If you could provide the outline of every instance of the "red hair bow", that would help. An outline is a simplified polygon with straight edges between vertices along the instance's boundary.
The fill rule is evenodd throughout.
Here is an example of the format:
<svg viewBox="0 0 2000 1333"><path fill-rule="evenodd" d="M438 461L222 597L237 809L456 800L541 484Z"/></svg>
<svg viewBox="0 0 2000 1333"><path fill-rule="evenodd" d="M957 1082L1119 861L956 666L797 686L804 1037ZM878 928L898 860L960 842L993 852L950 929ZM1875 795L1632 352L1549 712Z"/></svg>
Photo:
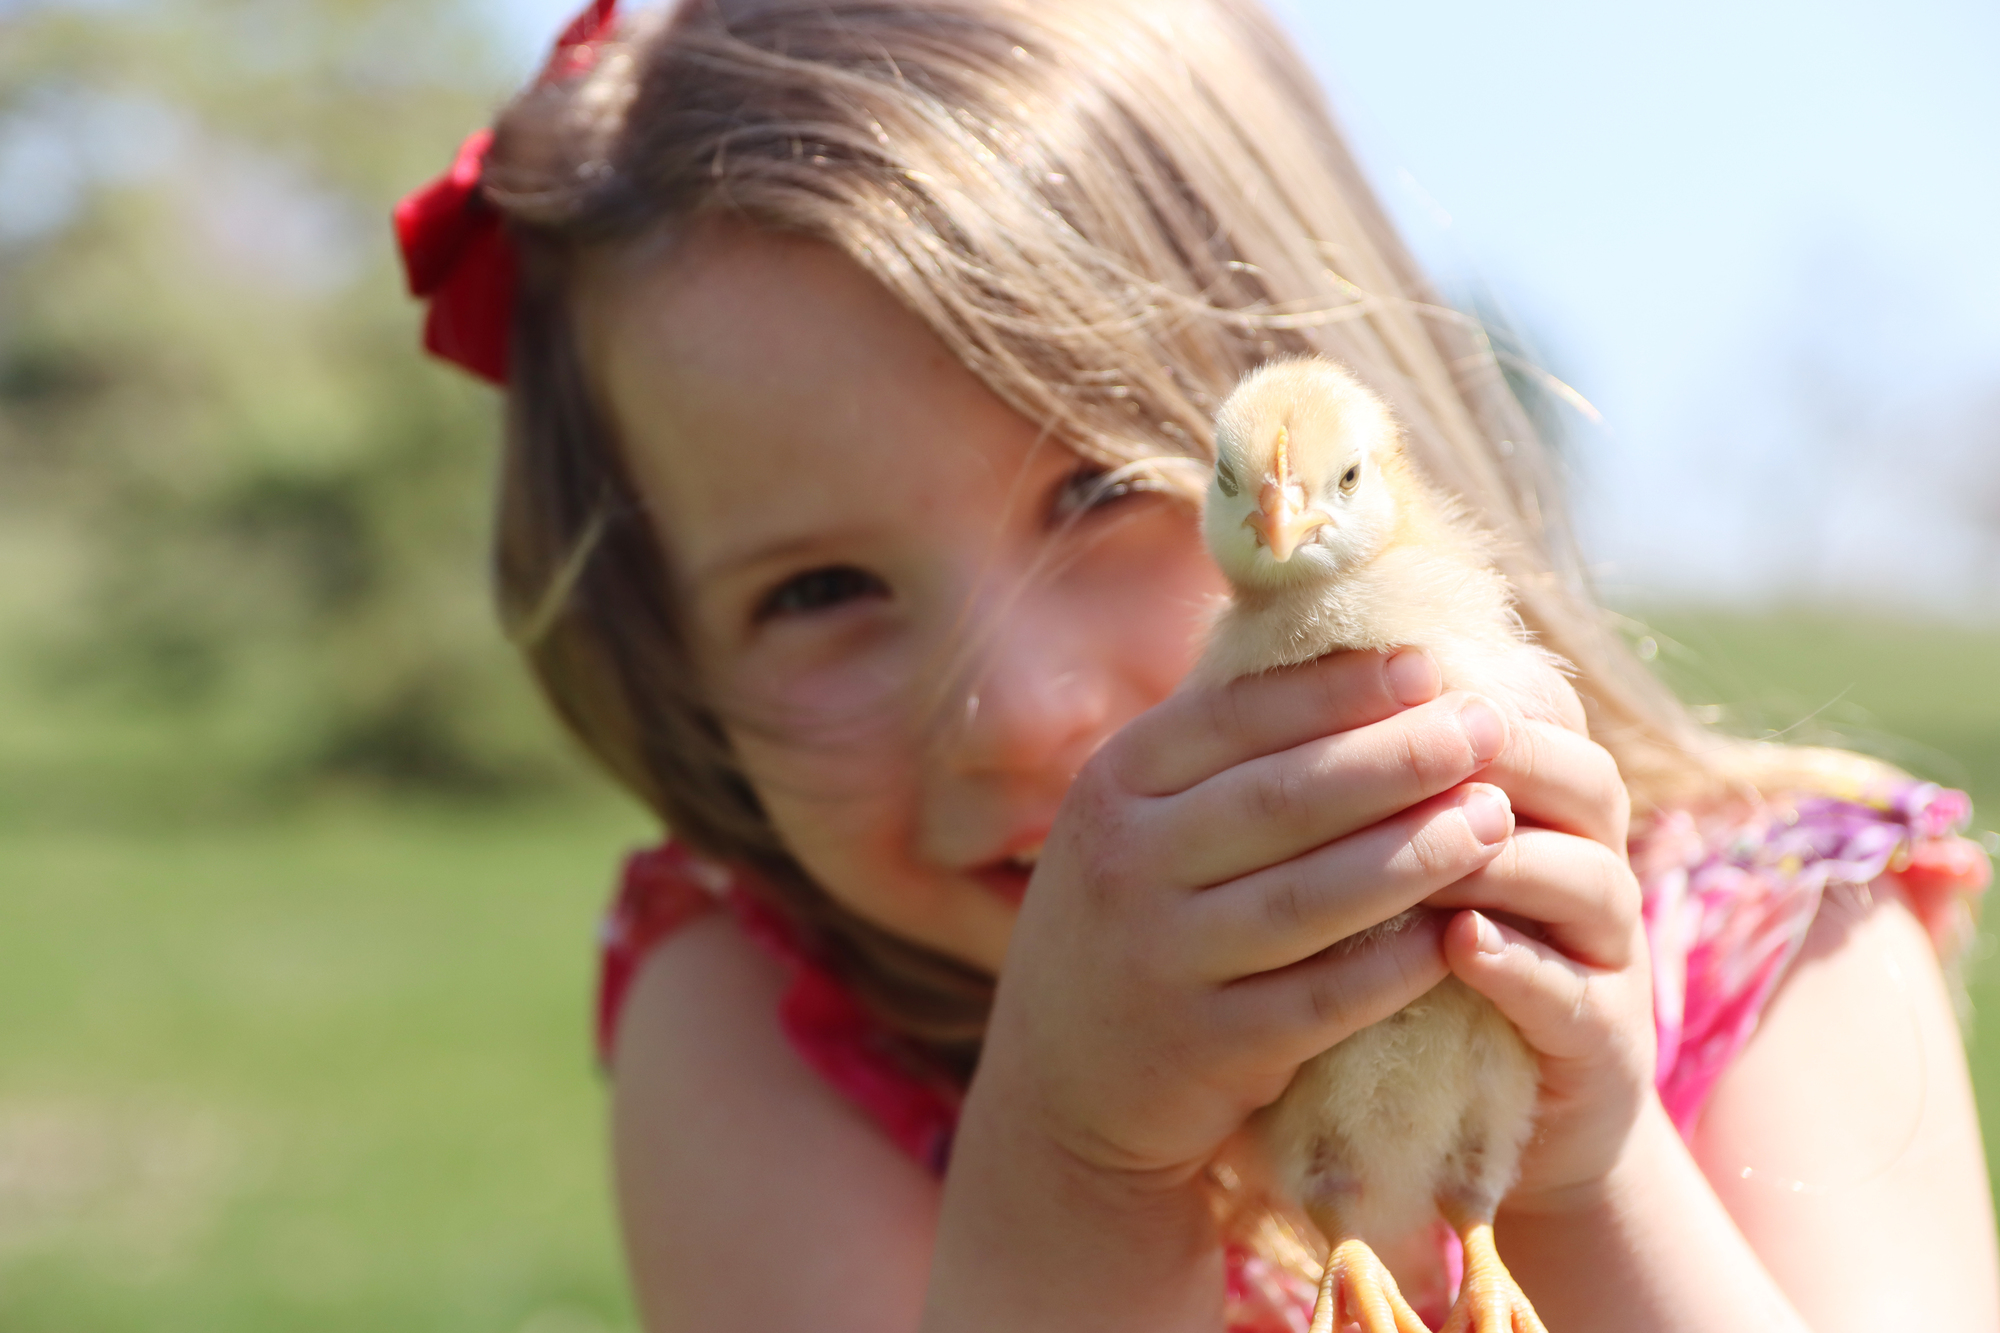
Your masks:
<svg viewBox="0 0 2000 1333"><path fill-rule="evenodd" d="M516 272L513 251L498 215L479 190L492 132L483 128L466 138L448 171L404 198L394 210L393 220L411 294L430 301L422 341L427 350L499 386L507 383ZM618 0L590 0L560 36L537 81L541 83L578 76L594 66L598 45L610 35Z"/></svg>

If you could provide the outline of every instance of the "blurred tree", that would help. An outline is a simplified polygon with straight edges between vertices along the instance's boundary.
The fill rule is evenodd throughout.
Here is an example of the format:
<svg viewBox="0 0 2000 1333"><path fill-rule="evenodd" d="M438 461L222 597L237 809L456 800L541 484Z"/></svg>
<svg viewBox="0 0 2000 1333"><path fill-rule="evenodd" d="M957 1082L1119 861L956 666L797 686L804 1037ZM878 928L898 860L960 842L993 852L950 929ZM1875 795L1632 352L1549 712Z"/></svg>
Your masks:
<svg viewBox="0 0 2000 1333"><path fill-rule="evenodd" d="M501 58L473 8L450 0L135 0L0 9L0 620L10 653L31 660L39 687L85 690L171 720L184 761L240 784L330 774L480 788L534 780L557 770L551 736L488 612L484 551L498 400L417 353L418 309L403 296L386 218L396 196L443 168L460 136L487 117L502 91Z"/></svg>

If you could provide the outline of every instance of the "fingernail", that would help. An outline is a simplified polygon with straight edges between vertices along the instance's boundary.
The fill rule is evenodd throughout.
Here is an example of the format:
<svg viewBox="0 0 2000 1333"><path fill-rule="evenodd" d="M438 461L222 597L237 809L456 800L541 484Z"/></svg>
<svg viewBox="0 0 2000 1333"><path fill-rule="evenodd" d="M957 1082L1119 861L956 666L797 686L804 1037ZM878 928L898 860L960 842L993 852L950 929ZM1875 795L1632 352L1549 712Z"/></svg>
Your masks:
<svg viewBox="0 0 2000 1333"><path fill-rule="evenodd" d="M1476 950L1482 954L1495 955L1503 951L1505 943L1495 925L1481 913L1475 911L1471 913L1474 924Z"/></svg>
<svg viewBox="0 0 2000 1333"><path fill-rule="evenodd" d="M1511 834L1514 823L1510 804L1505 794L1498 787L1478 786L1471 790L1460 807L1471 832L1484 844L1490 846L1501 842Z"/></svg>
<svg viewBox="0 0 2000 1333"><path fill-rule="evenodd" d="M1478 761L1483 764L1495 758L1504 746L1506 738L1506 725L1499 713L1483 699L1473 696L1461 707L1458 715L1460 723Z"/></svg>
<svg viewBox="0 0 2000 1333"><path fill-rule="evenodd" d="M1437 667L1428 654L1420 649L1404 649L1388 659L1384 668L1389 691L1398 702L1407 707L1427 702L1437 696L1442 684Z"/></svg>

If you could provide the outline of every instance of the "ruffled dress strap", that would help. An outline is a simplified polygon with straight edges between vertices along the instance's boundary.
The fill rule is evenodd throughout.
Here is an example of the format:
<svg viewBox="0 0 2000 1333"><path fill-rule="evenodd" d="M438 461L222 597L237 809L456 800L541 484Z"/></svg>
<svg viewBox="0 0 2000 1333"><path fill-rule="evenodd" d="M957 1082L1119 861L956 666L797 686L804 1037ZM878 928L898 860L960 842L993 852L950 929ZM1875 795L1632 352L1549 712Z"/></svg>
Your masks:
<svg viewBox="0 0 2000 1333"><path fill-rule="evenodd" d="M595 1046L600 1064L610 1067L618 1021L633 982L650 952L686 925L723 905L733 889L735 877L724 867L693 855L680 845L671 841L627 856L615 895L599 927L599 979L595 1017Z"/></svg>
<svg viewBox="0 0 2000 1333"><path fill-rule="evenodd" d="M1656 1077L1659 1095L1684 1137L1690 1135L1717 1080L1750 1038L1771 995L1802 946L1827 891L1842 887L1862 891L1886 874L1893 877L1946 959L1970 939L1973 903L1991 878L1984 851L1958 834L1969 819L1970 803L1963 793L1909 780L1879 790L1832 796L1803 794L1703 812L1671 811L1656 818L1631 841L1631 862L1642 887L1644 919L1651 952L1659 1056Z"/></svg>

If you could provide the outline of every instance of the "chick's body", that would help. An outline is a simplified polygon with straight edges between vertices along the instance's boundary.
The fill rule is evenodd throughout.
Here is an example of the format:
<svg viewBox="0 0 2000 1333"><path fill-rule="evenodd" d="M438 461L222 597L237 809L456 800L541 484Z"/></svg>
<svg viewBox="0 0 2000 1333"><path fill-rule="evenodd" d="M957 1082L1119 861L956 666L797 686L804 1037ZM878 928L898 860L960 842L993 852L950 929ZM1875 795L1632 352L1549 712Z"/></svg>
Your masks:
<svg viewBox="0 0 2000 1333"><path fill-rule="evenodd" d="M1346 649L1424 648L1438 664L1446 688L1468 687L1525 717L1562 721L1560 662L1531 643L1513 609L1510 592L1478 532L1421 480L1402 452L1396 427L1381 404L1343 369L1321 359L1269 364L1243 380L1217 415L1218 464L1204 513L1204 533L1234 592L1195 671L1195 680L1216 683ZM1315 1327L1357 1319L1372 1333L1423 1328L1375 1263L1389 1296L1370 1315L1365 1272L1359 1290L1342 1293L1334 1268L1366 1269L1373 1258L1341 1250L1349 1242L1402 1252L1443 1213L1466 1240L1467 1290L1489 1282L1490 1221L1514 1176L1531 1123L1537 1084L1536 1061L1518 1033L1485 998L1451 976L1422 998L1307 1062L1255 1126L1272 1174L1335 1248ZM1508 1292L1473 1309L1463 1293L1447 1328L1540 1329L1495 1255L1491 1261ZM1412 923L1422 909L1413 909L1342 942L1349 950Z"/></svg>

